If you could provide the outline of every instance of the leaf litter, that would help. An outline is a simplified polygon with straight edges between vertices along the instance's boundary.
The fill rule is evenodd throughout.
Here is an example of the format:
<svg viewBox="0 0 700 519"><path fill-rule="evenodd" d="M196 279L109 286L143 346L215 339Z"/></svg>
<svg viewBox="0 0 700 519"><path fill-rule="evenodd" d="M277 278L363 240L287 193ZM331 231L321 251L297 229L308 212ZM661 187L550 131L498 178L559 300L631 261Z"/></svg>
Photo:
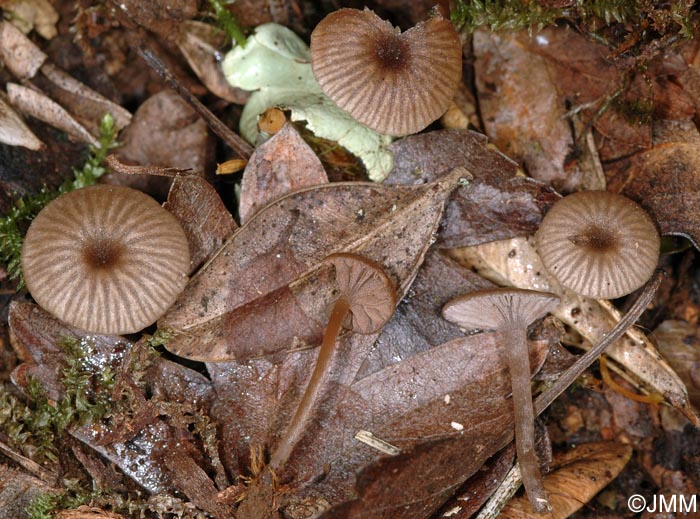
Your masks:
<svg viewBox="0 0 700 519"><path fill-rule="evenodd" d="M433 131L378 145L381 160L372 166L376 179L393 167L386 184L329 183L315 156L290 126L256 149L245 172L239 208L244 225L239 229L214 188L200 176L187 174L175 178L166 204L186 228L193 259L191 284L158 327L174 337L161 341L87 336L66 327L30 303L14 303L9 313L15 349L24 362L13 374L14 383L29 395L36 379L52 402L75 397L64 371L72 356L62 345L71 336L91 352L86 410L92 413L101 396L99 369L115 373L110 414L91 420L80 414L68 424L67 451L58 453L56 468L67 469L73 451L89 473L126 488L135 485L153 494L147 511L185 497L188 506L216 517L402 517L465 516L466 511L440 507L458 491L465 496L496 468L479 469L513 439L510 383L493 333L468 334L440 317L442 305L457 295L496 284L557 290L535 265L523 236L535 232L542 216L559 197L549 184L566 191L582 186L604 186L599 175L604 168L610 190L626 192L651 211L664 233L695 237L692 183L688 182L697 130L687 125L696 107L691 95L696 74L692 46L653 62L644 75L631 72L618 82L620 70L632 70L634 61L610 60L603 47L572 30L548 29L534 37L478 32L474 39L476 84L482 122L489 137L540 181L528 178L483 136L464 130ZM345 332L313 421L278 474L266 473L265 460L278 444L306 386L335 291L331 270L323 266L324 257L337 252L357 252L384 265L403 299L383 331L366 336ZM644 334L632 329L613 352L621 365L695 421L684 384L693 384L694 355L679 347L695 328L684 328L669 339L666 350L681 379L665 364ZM222 85L215 66L204 54L217 46L216 34L191 19L197 11L189 4L166 11L128 2L121 7L133 22L178 45L211 92L231 101L241 94ZM612 305L567 296L557 317L592 343L620 318ZM550 317L529 331L534 373L557 350L562 330L558 320ZM44 80L72 85L35 46L35 69L22 72L23 63L12 62L15 77L31 78L41 69L39 82L64 109L72 105ZM298 23L294 3L260 14L243 1L233 8L237 16ZM644 407L614 404L614 416L631 424ZM204 363L168 360L151 349L162 342L171 351ZM591 79L587 97L576 95L572 70ZM643 117L650 105L659 121L629 121L630 108ZM471 247L448 253L472 269L460 266L435 248ZM524 70L540 74L529 86L518 80ZM647 464L657 481L670 476L657 465ZM590 462L591 470L608 470L602 455ZM207 145L198 140L191 149L205 158ZM293 46L281 53L290 59L304 50ZM187 84L202 94L208 90L190 79ZM311 101L292 98L301 112ZM311 173L307 179L296 175L301 164ZM105 475L112 462L124 473ZM615 444L605 444L600 451L617 453ZM141 173L160 160L145 159ZM248 117L251 141L259 138ZM74 90L78 99L91 97L87 91ZM552 379L567 367L553 367ZM87 133L91 117L82 115ZM509 462L497 464L502 475ZM554 473L548 484L560 485Z"/></svg>

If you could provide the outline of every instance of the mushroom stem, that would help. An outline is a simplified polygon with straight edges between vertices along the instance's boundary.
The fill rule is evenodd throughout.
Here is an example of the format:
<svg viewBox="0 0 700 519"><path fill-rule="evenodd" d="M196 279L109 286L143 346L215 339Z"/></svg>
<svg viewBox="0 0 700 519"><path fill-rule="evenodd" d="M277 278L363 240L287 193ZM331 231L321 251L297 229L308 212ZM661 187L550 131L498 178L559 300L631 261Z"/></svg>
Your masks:
<svg viewBox="0 0 700 519"><path fill-rule="evenodd" d="M336 349L337 340L344 320L350 308L350 304L344 297L340 297L336 302L332 310L312 375L288 429L277 448L272 455L270 461L270 468L277 471L286 463L293 449L299 441L314 410L319 399L324 381Z"/></svg>
<svg viewBox="0 0 700 519"><path fill-rule="evenodd" d="M543 486L535 447L534 414L531 390L531 375L526 330L522 325L514 325L502 328L508 366L510 371L512 395L513 400L516 450L523 483L529 500L536 513L544 513L550 510L548 498Z"/></svg>

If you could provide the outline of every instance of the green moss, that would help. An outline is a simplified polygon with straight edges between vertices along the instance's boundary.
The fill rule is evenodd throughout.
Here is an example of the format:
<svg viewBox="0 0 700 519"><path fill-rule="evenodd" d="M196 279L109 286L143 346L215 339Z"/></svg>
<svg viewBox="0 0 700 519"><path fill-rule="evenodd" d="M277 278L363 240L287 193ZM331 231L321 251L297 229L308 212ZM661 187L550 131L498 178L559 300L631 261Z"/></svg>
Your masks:
<svg viewBox="0 0 700 519"><path fill-rule="evenodd" d="M21 269L21 252L24 234L28 225L45 205L61 194L94 184L105 171L102 165L110 149L118 146L115 140L117 131L111 114L106 114L101 121L100 147L91 147L88 159L82 168L74 171L74 178L66 181L55 191L50 190L45 187L35 194L19 200L9 213L0 219L0 264L6 271L11 279L19 279L18 289L22 288L24 284Z"/></svg>
<svg viewBox="0 0 700 519"><path fill-rule="evenodd" d="M109 367L97 367L89 365L85 360L89 354L89 344L74 338L66 338L61 341L61 346L64 352L61 380L65 390L62 399L57 402L50 400L44 389L37 380L30 378L25 388L28 402L24 402L12 395L5 388L0 389L0 427L7 435L12 444L36 461L57 461L57 440L68 427L96 422L106 416L112 409L111 395L115 380L114 373Z"/></svg>
<svg viewBox="0 0 700 519"><path fill-rule="evenodd" d="M642 20L648 20L651 28L662 34L669 32L678 32L686 38L692 37L695 29L691 20L691 11L693 6L691 2L671 2L670 8L667 2L648 0L577 0L570 5L558 8L546 6L536 0L456 0L451 15L452 21L459 30L470 33L480 27L486 27L494 31L512 30L513 31L525 29L539 31L545 26L554 24L559 19L571 21L578 26L586 24L593 19L601 20L608 25L629 23L637 27Z"/></svg>
<svg viewBox="0 0 700 519"><path fill-rule="evenodd" d="M68 490L58 493L51 493L41 494L34 499L25 511L28 515L29 519L52 519L55 512L62 510L77 508L88 503L94 498L96 494L79 489L74 491Z"/></svg>
<svg viewBox="0 0 700 519"><path fill-rule="evenodd" d="M225 6L226 2L219 0L209 0L210 5L214 11L214 14L218 23L231 39L233 39L239 46L244 47L246 42L246 38L240 26L233 15Z"/></svg>

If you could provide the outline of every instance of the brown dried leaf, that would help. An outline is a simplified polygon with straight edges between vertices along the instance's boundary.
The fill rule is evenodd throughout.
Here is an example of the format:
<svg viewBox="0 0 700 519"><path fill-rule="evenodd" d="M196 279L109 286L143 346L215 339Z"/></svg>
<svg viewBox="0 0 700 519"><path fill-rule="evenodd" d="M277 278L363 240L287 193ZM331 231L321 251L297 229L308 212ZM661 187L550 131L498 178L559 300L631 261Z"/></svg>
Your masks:
<svg viewBox="0 0 700 519"><path fill-rule="evenodd" d="M184 169L188 168L198 172L206 171L211 154L211 139L207 132L206 124L197 114L181 97L171 90L164 90L152 96L140 105L131 124L124 131L121 137L122 145L116 152L119 157L130 162L143 165L173 166Z"/></svg>
<svg viewBox="0 0 700 519"><path fill-rule="evenodd" d="M0 97L0 142L13 146L21 146L34 151L41 149L44 145L29 128L22 119L2 97Z"/></svg>
<svg viewBox="0 0 700 519"><path fill-rule="evenodd" d="M232 87L225 78L220 66L220 51L228 41L224 32L209 24L192 20L188 20L180 25L177 40L177 45L190 66L199 78L212 93L225 100L238 104L244 104L249 96L248 92Z"/></svg>
<svg viewBox="0 0 700 519"><path fill-rule="evenodd" d="M576 448L556 456L552 465L557 468L544 477L544 487L549 495L552 508L550 519L564 519L578 510L618 475L629 461L633 451L630 445L608 442L582 444ZM533 513L526 496L520 496L513 499L504 507L499 516L505 519L540 519L541 515Z"/></svg>
<svg viewBox="0 0 700 519"><path fill-rule="evenodd" d="M290 123L286 123L279 132L257 148L250 158L242 179L239 206L240 218L242 225L267 204L280 197L307 187L328 183L328 178L319 159Z"/></svg>
<svg viewBox="0 0 700 519"><path fill-rule="evenodd" d="M690 399L693 405L700 408L700 350L698 346L700 339L698 326L682 321L668 320L663 322L654 330L653 337L661 353L687 386Z"/></svg>
<svg viewBox="0 0 700 519"><path fill-rule="evenodd" d="M77 121L61 106L39 91L14 83L8 83L6 87L10 103L24 113L49 124L63 131L76 140L88 143L94 146L98 146L99 142L90 132Z"/></svg>
<svg viewBox="0 0 700 519"><path fill-rule="evenodd" d="M700 192L697 187L700 176L700 153L696 142L671 142L657 145L645 152L638 154L631 158L627 166L609 181L609 190L619 192L637 201L649 212L658 224L662 234L684 235L693 241L696 248L700 248L700 213L697 209L700 205Z"/></svg>
<svg viewBox="0 0 700 519"><path fill-rule="evenodd" d="M560 197L551 188L531 179L516 176L517 164L488 145L488 139L483 135L466 130L445 130L410 136L392 144L391 148L394 155L394 167L385 184L419 184L432 181L448 170L462 166L472 173L474 177L468 190L458 190L451 196L437 243L442 247L458 247L498 240L531 233L536 230L544 213Z"/></svg>
<svg viewBox="0 0 700 519"><path fill-rule="evenodd" d="M132 116L130 112L119 105L111 101L52 64L46 63L40 68L41 74L34 77L33 83L63 107L96 137L100 136L100 122L106 113L111 113L116 129L120 130L130 123Z"/></svg>
<svg viewBox="0 0 700 519"><path fill-rule="evenodd" d="M195 359L218 361L255 357L290 349L295 345L318 344L333 293L330 268L320 264L324 258L333 253L350 252L361 255L382 265L396 286L399 299L410 285L438 225L446 198L456 187L460 178L469 178L467 171L458 169L434 183L416 187L395 187L366 183L334 183L306 189L287 196L268 206L247 223L190 282L182 295L160 322L160 326L175 330L178 334L167 346L173 353Z"/></svg>
<svg viewBox="0 0 700 519"><path fill-rule="evenodd" d="M171 187L164 207L174 214L185 230L190 248L191 266L191 272L196 270L212 256L234 233L238 227L213 187L204 179L196 175L184 175L176 177Z"/></svg>
<svg viewBox="0 0 700 519"><path fill-rule="evenodd" d="M25 80L34 77L37 72L47 58L45 54L15 26L6 21L0 21L0 60L18 80Z"/></svg>
<svg viewBox="0 0 700 519"><path fill-rule="evenodd" d="M532 177L553 185L557 190L570 191L577 187L581 174L577 169L567 170L566 165L568 156L574 148L573 137L564 115L567 109L560 100L556 86L549 75L545 59L531 51L527 35L517 33L496 33L477 31L474 36L475 69L477 93L485 130L497 146L509 156L523 163ZM550 41L551 36L546 29L536 36L546 42Z"/></svg>

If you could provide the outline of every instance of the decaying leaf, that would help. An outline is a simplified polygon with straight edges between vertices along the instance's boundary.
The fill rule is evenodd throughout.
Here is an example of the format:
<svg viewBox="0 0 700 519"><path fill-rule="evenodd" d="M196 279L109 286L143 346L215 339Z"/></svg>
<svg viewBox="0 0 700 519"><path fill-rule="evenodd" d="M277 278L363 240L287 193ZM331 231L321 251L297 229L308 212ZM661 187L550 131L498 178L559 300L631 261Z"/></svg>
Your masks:
<svg viewBox="0 0 700 519"><path fill-rule="evenodd" d="M212 361L250 358L319 343L328 305L333 297L329 267L319 268L325 256L340 252L357 253L382 265L397 286L399 298L405 293L413 279L440 220L446 199L462 179L471 177L466 170L459 168L434 183L416 187L395 187L365 183L335 183L306 189L281 198L251 219L190 282L187 289L160 321L159 326L175 330L176 336L167 346L172 352L189 358ZM391 243L394 250L388 251L386 243Z"/></svg>
<svg viewBox="0 0 700 519"><path fill-rule="evenodd" d="M697 407L700 407L700 355L698 326L684 321L668 320L661 323L654 331L652 335L660 352L685 383L692 403Z"/></svg>
<svg viewBox="0 0 700 519"><path fill-rule="evenodd" d="M44 145L29 128L20 117L4 99L0 96L0 142L14 146L22 146L31 150L40 150Z"/></svg>
<svg viewBox="0 0 700 519"><path fill-rule="evenodd" d="M630 445L610 442L587 443L556 456L553 461L554 470L547 474L544 480L544 486L550 497L552 508L550 518L555 519L564 519L578 510L619 474L630 459L633 450ZM525 496L519 496L510 501L503 509L499 516L505 519L537 519L543 516L532 513L530 505Z"/></svg>
<svg viewBox="0 0 700 519"><path fill-rule="evenodd" d="M226 80L220 67L220 50L226 42L226 37L222 31L210 24L192 20L188 20L179 25L179 32L177 40L177 44L192 69L212 93L233 103L244 104L248 96L247 92L232 87Z"/></svg>
<svg viewBox="0 0 700 519"><path fill-rule="evenodd" d="M287 123L283 128L267 141L258 147L250 158L242 179L239 206L239 213L242 225L247 222L253 215L268 203L286 194L311 186L327 183L328 179L320 160L299 135L291 124Z"/></svg>
<svg viewBox="0 0 700 519"><path fill-rule="evenodd" d="M48 57L16 27L7 21L0 21L0 60L18 80L25 80L34 77Z"/></svg>
<svg viewBox="0 0 700 519"><path fill-rule="evenodd" d="M92 134L77 121L61 106L42 93L30 88L14 83L7 83L8 98L11 104L24 113L49 124L65 132L76 140L88 143L94 146L98 146L99 142Z"/></svg>
<svg viewBox="0 0 700 519"><path fill-rule="evenodd" d="M182 175L175 178L168 194L168 199L164 206L179 220L185 231L190 247L191 273L205 262L231 237L238 227L211 184L198 175Z"/></svg>
<svg viewBox="0 0 700 519"><path fill-rule="evenodd" d="M560 286L545 270L536 252L532 238L516 238L516 239L453 250L450 254L463 265L475 268L480 275L499 285L552 292L560 296L561 302L553 314L580 333L591 344L597 343L603 335L609 331L619 319L619 314L612 306L601 301L584 298ZM624 338L613 345L607 353L646 384L665 397L667 401L676 407L693 423L700 423L700 418L690 403L685 386L676 373L671 369L645 335L640 330L630 329Z"/></svg>
<svg viewBox="0 0 700 519"><path fill-rule="evenodd" d="M63 107L96 137L100 135L99 125L105 113L110 113L114 120L115 127L120 130L129 124L132 117L130 112L119 105L111 101L50 63L45 63L40 70L41 74L34 77L33 83Z"/></svg>
<svg viewBox="0 0 700 519"><path fill-rule="evenodd" d="M270 107L281 107L291 110L292 121L305 120L309 129L319 137L335 141L363 160L372 180L380 181L385 178L392 166L392 157L387 148L391 141L390 137L380 135L360 124L339 108L323 94L315 80L311 69L309 49L303 41L287 28L274 24L265 24L256 28L255 33L249 38L245 47L236 47L227 54L222 66L228 80L233 86L254 92L249 99L242 114L240 124L241 134L250 142L255 142L257 133L257 117Z"/></svg>
<svg viewBox="0 0 700 519"><path fill-rule="evenodd" d="M693 142L669 142L656 145L652 149L636 155L630 159L628 167L610 180L609 185L610 190L620 191L627 196L637 201L653 216L659 227L662 234L683 235L692 240L696 248L700 248L700 213L697 209L700 205L700 194L697 187L700 176L700 155L697 144Z"/></svg>
<svg viewBox="0 0 700 519"><path fill-rule="evenodd" d="M396 163L385 183L414 185L432 181L455 167L466 167L474 176L469 189L457 191L451 196L437 242L440 247L459 247L514 237L534 232L545 212L559 197L551 188L537 181L516 175L518 165L489 145L486 136L466 130L441 130L407 137L391 145Z"/></svg>
<svg viewBox="0 0 700 519"><path fill-rule="evenodd" d="M124 516L110 512L105 511L98 508L86 506L81 506L76 509L64 510L60 511L55 515L55 519L124 519Z"/></svg>

